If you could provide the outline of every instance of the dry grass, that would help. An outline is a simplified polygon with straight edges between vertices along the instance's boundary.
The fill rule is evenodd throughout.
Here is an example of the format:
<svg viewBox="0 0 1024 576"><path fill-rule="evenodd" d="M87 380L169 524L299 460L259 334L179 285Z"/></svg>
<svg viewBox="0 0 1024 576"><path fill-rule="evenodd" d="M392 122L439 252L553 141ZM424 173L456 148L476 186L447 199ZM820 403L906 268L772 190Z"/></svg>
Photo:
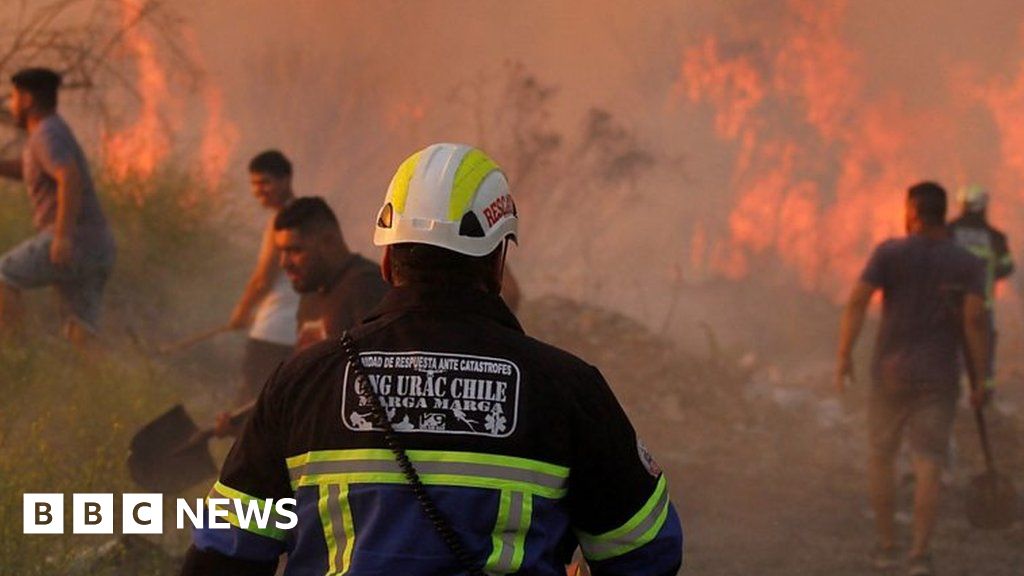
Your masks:
<svg viewBox="0 0 1024 576"><path fill-rule="evenodd" d="M159 551L149 551L126 573L122 552L101 547L115 537L22 535L22 495L27 492L57 492L65 494L65 529L70 532L71 492L115 493L116 514L121 493L140 491L132 485L125 464L130 438L143 423L183 398L210 400L198 394L196 372L206 372L213 379L223 378L228 368L198 364L153 356L146 342L192 329L219 306L226 312L233 291L223 290L225 278L231 283L247 261L229 240L211 205L182 205L180 191L193 184L181 175L168 173L144 185L151 186L145 205L136 204L109 182L102 185L104 203L119 241L118 264L107 294L102 351L84 356L58 337L52 295L45 290L28 293L24 299L26 323L23 333L0 341L0 575L173 573L173 564ZM13 184L0 191L12 208L0 211L0 251L31 234L27 202L21 189ZM180 546L181 534L169 534L161 544L173 549ZM112 561L96 563L88 558L101 548ZM116 517L114 534L119 534L120 517Z"/></svg>

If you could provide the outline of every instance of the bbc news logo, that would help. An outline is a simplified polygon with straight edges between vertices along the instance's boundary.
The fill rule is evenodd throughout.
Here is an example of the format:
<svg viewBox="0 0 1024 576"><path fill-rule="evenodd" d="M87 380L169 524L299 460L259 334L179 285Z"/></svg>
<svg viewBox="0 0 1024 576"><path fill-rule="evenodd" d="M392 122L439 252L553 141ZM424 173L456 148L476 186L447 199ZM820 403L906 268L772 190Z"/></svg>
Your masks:
<svg viewBox="0 0 1024 576"><path fill-rule="evenodd" d="M252 528L288 530L297 525L298 518L294 511L297 501L293 498L265 501L222 498L195 499L192 503L188 499L178 498L175 505L176 526L180 531L190 524L192 528L229 529L233 526L227 519L230 515L242 529ZM114 494L76 493L72 495L71 528L72 534L113 534L115 517ZM25 493L23 497L23 533L28 534L63 534L65 530L65 495L61 493ZM163 494L123 494L121 498L121 534L163 534Z"/></svg>

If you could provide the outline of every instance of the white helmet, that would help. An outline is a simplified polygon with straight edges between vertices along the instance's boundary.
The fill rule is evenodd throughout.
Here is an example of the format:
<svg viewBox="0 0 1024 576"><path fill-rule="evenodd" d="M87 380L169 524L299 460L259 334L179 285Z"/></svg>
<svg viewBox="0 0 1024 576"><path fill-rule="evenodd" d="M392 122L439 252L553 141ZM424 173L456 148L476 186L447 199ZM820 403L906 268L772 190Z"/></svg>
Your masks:
<svg viewBox="0 0 1024 576"><path fill-rule="evenodd" d="M958 197L959 201L965 210L971 212L981 212L985 210L987 206L989 198L987 190L980 185L976 184L961 187L958 192Z"/></svg>
<svg viewBox="0 0 1024 576"><path fill-rule="evenodd" d="M518 221L516 208L505 176L496 163L480 150L467 145L443 143L432 145L412 155L400 165L389 186L384 204L379 213L374 236L374 245L381 246L402 243L417 243L433 245L471 256L483 256L492 252L508 237L515 239Z"/></svg>

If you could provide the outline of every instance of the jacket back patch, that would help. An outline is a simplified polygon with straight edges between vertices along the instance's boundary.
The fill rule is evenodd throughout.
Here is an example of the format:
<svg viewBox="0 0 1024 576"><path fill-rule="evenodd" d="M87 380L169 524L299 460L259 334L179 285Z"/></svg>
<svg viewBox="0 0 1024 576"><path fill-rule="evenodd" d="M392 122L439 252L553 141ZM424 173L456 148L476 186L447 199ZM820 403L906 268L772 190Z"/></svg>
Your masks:
<svg viewBox="0 0 1024 576"><path fill-rule="evenodd" d="M385 409L395 431L440 434L459 434L502 438L510 436L516 429L519 399L520 371L516 364L506 359L468 355L425 352L393 352L369 351L360 353L360 360L369 381L370 392L375 393ZM341 419L346 429L354 431L382 430L373 424L372 409L362 382L358 383L350 363L346 365L342 395Z"/></svg>

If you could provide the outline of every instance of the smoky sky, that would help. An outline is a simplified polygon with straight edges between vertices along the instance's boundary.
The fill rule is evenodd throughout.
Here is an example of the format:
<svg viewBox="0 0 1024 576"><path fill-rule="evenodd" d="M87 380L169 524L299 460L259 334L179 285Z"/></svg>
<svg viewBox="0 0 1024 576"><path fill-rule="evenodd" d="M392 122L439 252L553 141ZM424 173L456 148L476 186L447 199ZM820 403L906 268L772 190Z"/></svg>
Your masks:
<svg viewBox="0 0 1024 576"><path fill-rule="evenodd" d="M370 241L372 220L392 173L405 156L434 141L458 141L481 145L510 170L514 193L520 193L524 231L512 262L528 292L558 292L608 304L656 324L673 283L706 281L716 276L715 255L743 250L749 277L762 268L798 278L805 263L788 258L772 265L772 253L808 249L793 236L813 235L813 244L826 245L841 218L831 213L843 188L843 166L858 159L861 138L872 157L857 165L875 203L886 187L895 199L915 179L936 179L951 188L975 180L993 188L994 211L1012 232L1023 229L1024 161L1017 165L1012 152L1024 103L1022 22L1024 5L1009 0L905 2L870 0L829 3L749 0L624 3L608 1L522 2L370 2L239 0L182 0L168 5L182 14L193 37L204 80L222 94L224 119L236 131L229 157L226 194L248 206L245 163L263 148L278 147L295 160L297 193L324 195L338 211L349 242L357 249L375 255ZM707 94L692 99L683 73L687 52L713 38L722 62L749 61L766 92L744 126L763 145L758 170L743 172L743 143L717 134L714 124L723 107ZM832 107L846 138L824 143L807 121L805 94L779 90L778 54L800 33L816 39L802 54L810 60L827 47L848 56L835 71L822 59L812 78L823 91L832 77L849 83L848 101ZM737 213L758 200L757 184L782 154L791 139L795 158L776 196L787 203L797 190L816 220L795 231L783 229L792 210L772 216L773 238L763 246L737 240ZM813 284L833 298L879 236L899 233L899 214L890 214L843 246L850 265L821 272L832 279ZM509 98L509 70L519 70L544 97L520 135ZM173 129L188 134L198 99L166 108ZM550 137L559 144L524 161L524 139ZM188 162L191 139L181 136L176 159ZM697 247L706 252L702 266L695 265ZM898 203L883 202L879 210L898 210ZM743 217L757 224L758 207Z"/></svg>

